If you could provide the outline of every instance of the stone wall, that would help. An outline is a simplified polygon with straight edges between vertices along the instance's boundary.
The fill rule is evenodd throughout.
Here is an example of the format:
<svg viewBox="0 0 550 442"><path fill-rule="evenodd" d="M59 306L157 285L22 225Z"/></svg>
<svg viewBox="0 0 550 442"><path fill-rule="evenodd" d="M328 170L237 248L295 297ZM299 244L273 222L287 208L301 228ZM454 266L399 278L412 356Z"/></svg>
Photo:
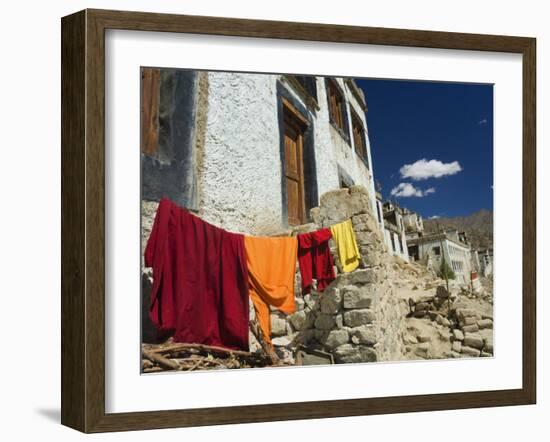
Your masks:
<svg viewBox="0 0 550 442"><path fill-rule="evenodd" d="M297 312L287 317L276 311L272 311L273 343L281 357L288 359L299 348L323 351L333 356L335 363L368 362L403 359L404 347L400 331L402 321L408 311L407 302L394 296L393 283L387 278L390 262L381 233L372 212L369 193L363 186L353 186L349 189L342 189L325 193L321 198L320 206L312 210L313 223L300 230L312 230L328 226L351 218L362 260L358 269L349 273L342 273L333 241L331 239L331 248L338 270L336 279L321 294L314 291L304 296L300 292L300 283L296 285Z"/></svg>
<svg viewBox="0 0 550 442"><path fill-rule="evenodd" d="M453 330L452 355L455 357L490 357L494 355L493 340L493 317L492 313L486 312L481 312L477 309L468 307L467 303L455 303L453 310L451 312L453 321Z"/></svg>

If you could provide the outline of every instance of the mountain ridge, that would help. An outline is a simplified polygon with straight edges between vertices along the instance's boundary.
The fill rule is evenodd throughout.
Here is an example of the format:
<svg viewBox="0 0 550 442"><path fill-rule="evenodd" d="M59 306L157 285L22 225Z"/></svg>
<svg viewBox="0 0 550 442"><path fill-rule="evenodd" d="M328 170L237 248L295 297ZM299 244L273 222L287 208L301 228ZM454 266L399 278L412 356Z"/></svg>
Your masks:
<svg viewBox="0 0 550 442"><path fill-rule="evenodd" d="M482 209L467 216L451 217L442 217L434 219L424 219L425 233L434 233L443 228L455 228L461 231L465 231L469 241L473 249L493 248L493 212L486 209Z"/></svg>

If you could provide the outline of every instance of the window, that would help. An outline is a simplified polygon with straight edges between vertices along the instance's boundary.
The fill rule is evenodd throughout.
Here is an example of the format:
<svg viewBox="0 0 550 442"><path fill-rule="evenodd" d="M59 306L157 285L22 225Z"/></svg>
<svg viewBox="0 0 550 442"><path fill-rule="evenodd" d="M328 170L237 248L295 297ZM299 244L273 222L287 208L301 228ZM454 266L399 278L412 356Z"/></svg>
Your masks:
<svg viewBox="0 0 550 442"><path fill-rule="evenodd" d="M355 149L356 153L363 159L367 167L370 168L368 162L368 155L366 145L365 131L362 122L358 116L352 110L352 131Z"/></svg>
<svg viewBox="0 0 550 442"><path fill-rule="evenodd" d="M334 79L327 79L327 93L329 109L329 117L332 124L344 134L346 133L345 124L345 103L343 95L336 83Z"/></svg>
<svg viewBox="0 0 550 442"><path fill-rule="evenodd" d="M301 76L295 75L293 76L296 81L311 98L317 100L317 92L316 77L310 76Z"/></svg>
<svg viewBox="0 0 550 442"><path fill-rule="evenodd" d="M377 202L376 206L377 210L378 222L381 223L382 223L381 214L380 203Z"/></svg>
<svg viewBox="0 0 550 442"><path fill-rule="evenodd" d="M392 247L392 251L395 252L396 250L395 242L394 237L394 236L391 232L390 234L391 243Z"/></svg>
<svg viewBox="0 0 550 442"><path fill-rule="evenodd" d="M403 239L402 239L399 241L401 254L404 254Z"/></svg>
<svg viewBox="0 0 550 442"><path fill-rule="evenodd" d="M440 246L433 247L433 252L436 256L440 256L441 254L441 250Z"/></svg>
<svg viewBox="0 0 550 442"><path fill-rule="evenodd" d="M319 109L318 103L317 92L317 77L312 76L298 75L284 75L285 80L288 82L299 95L305 103L308 108Z"/></svg>

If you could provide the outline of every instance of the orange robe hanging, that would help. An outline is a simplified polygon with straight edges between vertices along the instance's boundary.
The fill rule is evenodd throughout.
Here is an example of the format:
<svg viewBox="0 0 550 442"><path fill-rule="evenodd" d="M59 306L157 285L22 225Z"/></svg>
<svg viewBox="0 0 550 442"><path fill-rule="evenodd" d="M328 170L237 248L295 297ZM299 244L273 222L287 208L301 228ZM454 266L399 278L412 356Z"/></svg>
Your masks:
<svg viewBox="0 0 550 442"><path fill-rule="evenodd" d="M285 313L290 314L295 312L294 286L298 244L297 237L251 237L245 236L244 240L247 258L249 285L249 293L253 303L258 321L266 342L271 343L271 334L270 305Z"/></svg>

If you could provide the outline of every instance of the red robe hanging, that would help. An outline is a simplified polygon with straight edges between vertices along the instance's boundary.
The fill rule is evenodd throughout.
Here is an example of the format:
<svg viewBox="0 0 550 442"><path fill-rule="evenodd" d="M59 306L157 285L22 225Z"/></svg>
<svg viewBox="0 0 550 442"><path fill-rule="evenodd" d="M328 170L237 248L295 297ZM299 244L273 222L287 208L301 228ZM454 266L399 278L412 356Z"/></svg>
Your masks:
<svg viewBox="0 0 550 442"><path fill-rule="evenodd" d="M145 265L153 268L153 283L149 316L161 335L173 335L175 342L198 343L248 351L249 308L247 263L243 235L231 233L211 225L165 198L160 201L152 231L145 250Z"/></svg>
<svg viewBox="0 0 550 442"><path fill-rule="evenodd" d="M298 254L298 258L302 284L302 294L310 293L313 279L317 279L317 291L322 292L335 278L334 265L329 246L329 240L332 236L331 232L327 227L314 232L297 235L299 247Z"/></svg>

